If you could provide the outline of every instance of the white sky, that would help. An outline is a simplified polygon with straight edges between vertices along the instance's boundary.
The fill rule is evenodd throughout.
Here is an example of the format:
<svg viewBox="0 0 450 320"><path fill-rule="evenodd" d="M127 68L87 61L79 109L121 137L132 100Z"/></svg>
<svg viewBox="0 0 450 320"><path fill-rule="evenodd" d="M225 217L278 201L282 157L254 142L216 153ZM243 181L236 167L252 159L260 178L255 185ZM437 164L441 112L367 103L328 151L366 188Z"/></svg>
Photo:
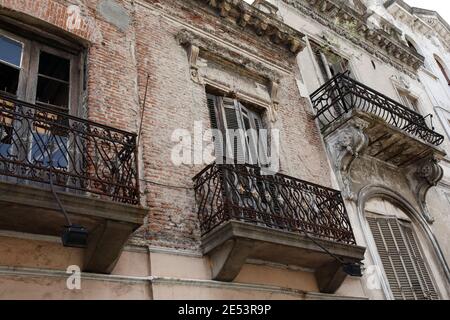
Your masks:
<svg viewBox="0 0 450 320"><path fill-rule="evenodd" d="M433 10L436 11L450 24L450 1L448 0L405 0L406 3L411 6L416 7Z"/></svg>

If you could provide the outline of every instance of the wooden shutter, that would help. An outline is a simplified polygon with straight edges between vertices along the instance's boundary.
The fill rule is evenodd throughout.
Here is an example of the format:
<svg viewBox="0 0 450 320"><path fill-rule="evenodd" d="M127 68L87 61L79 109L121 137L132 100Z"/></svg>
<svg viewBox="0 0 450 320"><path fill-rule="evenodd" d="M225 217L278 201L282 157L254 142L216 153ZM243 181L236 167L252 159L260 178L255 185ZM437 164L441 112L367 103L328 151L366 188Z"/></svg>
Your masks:
<svg viewBox="0 0 450 320"><path fill-rule="evenodd" d="M216 96L209 94L207 94L207 104L209 112L210 120L212 129L218 129L217 106L216 108Z"/></svg>
<svg viewBox="0 0 450 320"><path fill-rule="evenodd" d="M228 133L232 134L232 130L245 129L243 123L239 104L236 100L229 98L222 98L222 106L224 118L224 128L230 130ZM231 153L235 162L241 164L245 163L245 152L246 148L245 137L233 136L234 141L232 142L229 141L229 136L225 135L226 146L228 153L227 155Z"/></svg>
<svg viewBox="0 0 450 320"><path fill-rule="evenodd" d="M397 218L389 217L368 217L367 219L372 232L383 267L393 295L396 300L411 300L438 299L437 293L416 241L411 225L406 223L401 223Z"/></svg>
<svg viewBox="0 0 450 320"><path fill-rule="evenodd" d="M215 96L210 94L207 94L207 105L208 107L211 126L211 129L214 129L219 130L219 124L218 101L218 97ZM214 146L214 153L217 160L219 159L223 159L224 151L224 147L221 139L217 137L213 136ZM215 133L218 134L218 132Z"/></svg>

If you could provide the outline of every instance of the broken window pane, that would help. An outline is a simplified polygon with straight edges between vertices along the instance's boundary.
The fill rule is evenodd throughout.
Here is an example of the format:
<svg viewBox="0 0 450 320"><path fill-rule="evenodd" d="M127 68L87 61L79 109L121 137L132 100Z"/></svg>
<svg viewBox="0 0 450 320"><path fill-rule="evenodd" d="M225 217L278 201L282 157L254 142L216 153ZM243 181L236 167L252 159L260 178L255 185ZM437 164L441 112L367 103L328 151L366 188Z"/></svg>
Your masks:
<svg viewBox="0 0 450 320"><path fill-rule="evenodd" d="M6 92L10 94L15 95L17 94L18 85L19 81L20 70L0 62L0 91Z"/></svg>
<svg viewBox="0 0 450 320"><path fill-rule="evenodd" d="M40 52L39 69L39 74L67 82L69 81L70 69L70 61L66 59L44 52Z"/></svg>
<svg viewBox="0 0 450 320"><path fill-rule="evenodd" d="M39 63L39 70L36 96L36 100L38 103L53 107L67 111L69 107L69 91L70 69L70 61L66 59L41 51Z"/></svg>

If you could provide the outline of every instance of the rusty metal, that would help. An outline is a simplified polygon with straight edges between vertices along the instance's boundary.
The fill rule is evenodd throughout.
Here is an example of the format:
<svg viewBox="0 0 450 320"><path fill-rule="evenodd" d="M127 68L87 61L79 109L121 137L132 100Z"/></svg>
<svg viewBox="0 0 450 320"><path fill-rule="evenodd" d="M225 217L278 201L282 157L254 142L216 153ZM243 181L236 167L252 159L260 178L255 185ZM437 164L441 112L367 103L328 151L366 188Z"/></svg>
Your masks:
<svg viewBox="0 0 450 320"><path fill-rule="evenodd" d="M14 181L38 186L49 183L50 176L55 186L83 194L98 195L100 198L129 204L137 204L139 199L137 172L136 147L136 134L131 133L72 116L60 111L20 101L5 94L0 93L0 175L0 179Z"/></svg>
<svg viewBox="0 0 450 320"><path fill-rule="evenodd" d="M203 235L209 232L227 221L234 220L253 224L274 229L300 233L307 232L311 237L349 244L356 244L341 192L281 174L271 175L261 175L261 168L251 165L221 164L212 163L193 178L201 230Z"/></svg>
<svg viewBox="0 0 450 320"><path fill-rule="evenodd" d="M338 75L326 83L311 95L311 100L316 113L316 117L319 121L321 129L324 131L344 117L353 110L358 110L375 116L382 119L388 124L395 127L428 143L438 146L443 143L444 137L436 132L427 125L426 120L423 116L411 109L349 77L347 73L343 73Z"/></svg>

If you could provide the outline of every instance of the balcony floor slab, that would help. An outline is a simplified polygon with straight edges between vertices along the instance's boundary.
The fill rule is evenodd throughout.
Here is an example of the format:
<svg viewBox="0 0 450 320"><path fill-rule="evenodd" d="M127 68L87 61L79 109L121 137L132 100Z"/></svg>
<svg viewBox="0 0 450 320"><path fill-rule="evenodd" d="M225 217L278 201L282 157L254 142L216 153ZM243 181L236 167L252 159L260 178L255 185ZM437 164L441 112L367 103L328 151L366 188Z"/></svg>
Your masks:
<svg viewBox="0 0 450 320"><path fill-rule="evenodd" d="M81 225L89 231L88 247L85 251L85 263L84 270L99 273L107 273L111 271L122 250L123 246L132 232L142 225L147 212L145 208L118 203L75 194L70 192L56 191L73 224ZM60 236L63 228L67 223L51 191L48 186L40 188L23 184L0 181L0 229L5 230L44 235Z"/></svg>
<svg viewBox="0 0 450 320"><path fill-rule="evenodd" d="M239 273L242 267L248 259L256 259L265 261L314 269L321 292L330 293L335 292L345 279L340 263L336 264L336 260L305 235L273 229L257 225L235 221L228 221L202 237L202 245L203 253L209 256L211 262L213 279L221 281L233 281ZM315 241L332 253L346 262L361 262L364 258L365 247L340 243L315 238Z"/></svg>

